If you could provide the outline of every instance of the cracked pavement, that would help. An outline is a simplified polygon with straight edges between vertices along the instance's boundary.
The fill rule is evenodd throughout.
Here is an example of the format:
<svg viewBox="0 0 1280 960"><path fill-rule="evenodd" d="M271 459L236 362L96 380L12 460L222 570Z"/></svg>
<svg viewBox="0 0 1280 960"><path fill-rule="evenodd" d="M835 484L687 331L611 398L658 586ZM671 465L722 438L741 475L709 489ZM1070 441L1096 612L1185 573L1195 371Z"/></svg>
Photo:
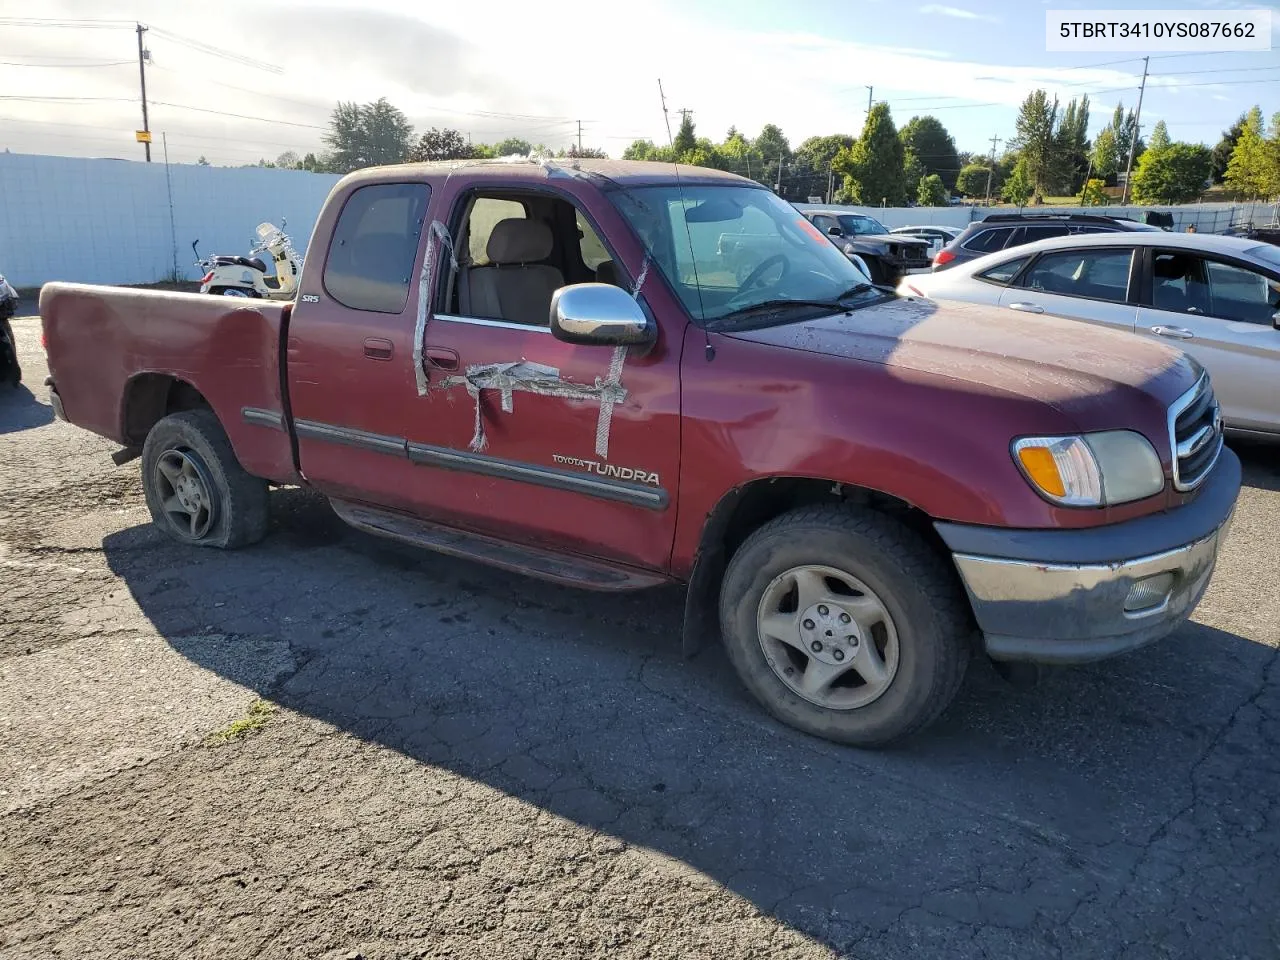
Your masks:
<svg viewBox="0 0 1280 960"><path fill-rule="evenodd" d="M1050 674L1037 688L1013 688L976 660L955 704L932 729L891 752L867 753L811 739L770 721L738 686L717 648L680 658L678 590L612 597L563 589L371 538L345 527L320 500L298 489L274 492L272 534L258 547L231 553L180 548L149 525L135 464L113 467L109 443L50 418L37 320L15 321L28 390L0 394L0 879L0 957L653 958L1274 958L1280 955L1280 522L1280 450L1245 448L1246 484L1215 580L1193 620L1171 638L1125 658ZM259 696L280 706L260 731L213 747L207 738L242 716Z"/></svg>

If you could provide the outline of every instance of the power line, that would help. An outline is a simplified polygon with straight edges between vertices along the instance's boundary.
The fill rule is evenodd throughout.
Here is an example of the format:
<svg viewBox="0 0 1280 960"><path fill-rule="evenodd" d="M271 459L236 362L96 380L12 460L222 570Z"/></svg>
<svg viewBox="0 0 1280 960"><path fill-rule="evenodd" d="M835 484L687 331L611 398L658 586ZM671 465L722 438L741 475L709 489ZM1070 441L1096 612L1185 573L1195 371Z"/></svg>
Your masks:
<svg viewBox="0 0 1280 960"><path fill-rule="evenodd" d="M97 19L55 19L33 18L0 18L0 26L50 28L103 29L110 29L133 25L133 21L125 20Z"/></svg>
<svg viewBox="0 0 1280 960"><path fill-rule="evenodd" d="M0 66L6 66L36 68L77 69L100 67L108 67L133 64L133 60L119 60L115 61L94 62L77 64L27 63L8 61L0 61Z"/></svg>
<svg viewBox="0 0 1280 960"><path fill-rule="evenodd" d="M275 74L283 74L283 68L279 66L219 48L205 42L186 37L158 27L151 27L152 32L158 36L201 53L218 58Z"/></svg>

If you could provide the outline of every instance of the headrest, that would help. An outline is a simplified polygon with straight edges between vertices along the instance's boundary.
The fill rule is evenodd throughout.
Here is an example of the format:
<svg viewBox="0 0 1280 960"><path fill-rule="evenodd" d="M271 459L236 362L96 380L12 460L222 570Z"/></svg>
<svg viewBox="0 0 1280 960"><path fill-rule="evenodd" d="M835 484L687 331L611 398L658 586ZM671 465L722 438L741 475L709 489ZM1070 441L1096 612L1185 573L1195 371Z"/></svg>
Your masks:
<svg viewBox="0 0 1280 960"><path fill-rule="evenodd" d="M605 260L598 264L596 268L596 282L619 286L618 277L618 272L616 266L612 260Z"/></svg>
<svg viewBox="0 0 1280 960"><path fill-rule="evenodd" d="M1154 261L1153 270L1154 276L1161 279L1178 279L1184 277L1187 272L1187 262L1185 258L1176 256L1159 257Z"/></svg>
<svg viewBox="0 0 1280 960"><path fill-rule="evenodd" d="M537 262L546 259L552 251L553 241L551 230L544 222L521 218L506 218L495 224L487 244L487 256L492 264L520 264Z"/></svg>

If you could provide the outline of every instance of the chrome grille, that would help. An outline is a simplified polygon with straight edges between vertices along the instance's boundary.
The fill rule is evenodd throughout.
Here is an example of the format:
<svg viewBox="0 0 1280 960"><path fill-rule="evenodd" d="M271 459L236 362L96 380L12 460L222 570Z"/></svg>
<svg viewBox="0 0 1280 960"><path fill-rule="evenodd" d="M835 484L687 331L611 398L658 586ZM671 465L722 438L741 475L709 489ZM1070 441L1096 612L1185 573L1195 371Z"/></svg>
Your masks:
<svg viewBox="0 0 1280 960"><path fill-rule="evenodd" d="M1196 488L1208 474L1218 459L1223 443L1222 421L1218 404L1208 377L1204 374L1195 386L1176 401L1169 410L1169 427L1173 458L1173 481L1176 489L1186 491Z"/></svg>

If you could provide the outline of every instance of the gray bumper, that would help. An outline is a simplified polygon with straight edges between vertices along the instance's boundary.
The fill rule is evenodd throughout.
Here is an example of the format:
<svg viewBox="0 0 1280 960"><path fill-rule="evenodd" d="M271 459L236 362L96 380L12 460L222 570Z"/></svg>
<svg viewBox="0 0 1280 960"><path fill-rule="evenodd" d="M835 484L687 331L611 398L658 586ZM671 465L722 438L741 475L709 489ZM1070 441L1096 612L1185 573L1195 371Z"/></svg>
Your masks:
<svg viewBox="0 0 1280 960"><path fill-rule="evenodd" d="M1212 575L1221 541L1225 538L1240 486L1240 463L1226 448L1194 501L1174 510L1106 527L1081 530L1013 530L940 523L936 527L951 549L991 657L1002 660L1047 663L1079 663L1114 656L1164 637L1185 620L1203 596ZM1142 582L1162 588L1140 601L1132 590Z"/></svg>

